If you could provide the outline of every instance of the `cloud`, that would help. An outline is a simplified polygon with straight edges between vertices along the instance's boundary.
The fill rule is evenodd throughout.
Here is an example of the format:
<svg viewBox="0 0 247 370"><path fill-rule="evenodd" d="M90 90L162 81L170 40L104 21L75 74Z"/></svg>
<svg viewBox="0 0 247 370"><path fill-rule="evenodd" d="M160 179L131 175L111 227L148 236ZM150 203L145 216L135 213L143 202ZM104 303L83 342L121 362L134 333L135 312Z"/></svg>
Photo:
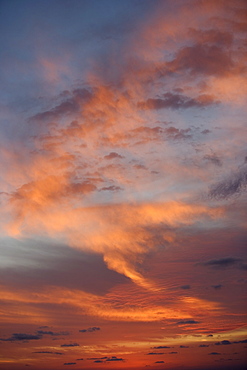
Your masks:
<svg viewBox="0 0 247 370"><path fill-rule="evenodd" d="M239 262L243 261L239 258L231 257L224 257L222 258L210 260L202 263L200 263L200 265L212 267L217 268L225 268L233 266L235 266L240 263Z"/></svg>
<svg viewBox="0 0 247 370"><path fill-rule="evenodd" d="M164 361L158 361L154 362L159 364L160 363L164 363Z"/></svg>
<svg viewBox="0 0 247 370"><path fill-rule="evenodd" d="M233 343L238 344L246 344L247 343L247 339L243 340L233 342Z"/></svg>
<svg viewBox="0 0 247 370"><path fill-rule="evenodd" d="M223 340L223 341L215 343L215 345L231 345L232 343L231 342L227 340Z"/></svg>
<svg viewBox="0 0 247 370"><path fill-rule="evenodd" d="M64 363L64 365L76 365L76 363L74 362L67 362L69 363Z"/></svg>
<svg viewBox="0 0 247 370"><path fill-rule="evenodd" d="M219 167L223 166L222 165L222 162L218 156L214 154L210 155L205 155L203 158L204 160L213 164Z"/></svg>
<svg viewBox="0 0 247 370"><path fill-rule="evenodd" d="M166 108L177 109L200 108L208 106L214 104L219 103L213 96L205 95L199 95L196 99L185 96L180 94L175 94L170 92L166 92L168 93L163 94L162 98L150 98L143 102L138 102L138 107L141 109L162 109Z"/></svg>
<svg viewBox="0 0 247 370"><path fill-rule="evenodd" d="M59 352L45 351L35 351L37 352L33 352L31 353L40 354L51 354L60 355L64 355L64 353Z"/></svg>
<svg viewBox="0 0 247 370"><path fill-rule="evenodd" d="M149 352L151 353L147 353L147 355L162 355L165 353L161 352Z"/></svg>
<svg viewBox="0 0 247 370"><path fill-rule="evenodd" d="M221 355L221 353L216 352L212 352L207 355Z"/></svg>
<svg viewBox="0 0 247 370"><path fill-rule="evenodd" d="M209 196L212 198L220 200L223 199L227 199L235 195L239 195L243 192L245 191L247 184L247 169L245 168L244 168L240 170L239 171L232 174L222 181L219 182L211 186L210 190L209 191Z"/></svg>
<svg viewBox="0 0 247 370"><path fill-rule="evenodd" d="M8 341L13 342L18 341L22 341L37 340L42 339L42 335L35 335L23 333L13 333L12 336L6 339L4 338L0 338L0 341Z"/></svg>
<svg viewBox="0 0 247 370"><path fill-rule="evenodd" d="M60 332L56 332L48 331L38 330L37 333L39 335L47 335L56 336L60 336L69 335L70 333L65 331L63 332L64 331Z"/></svg>
<svg viewBox="0 0 247 370"><path fill-rule="evenodd" d="M210 346L205 344L200 344L202 345L198 345L200 346L198 347L205 348Z"/></svg>
<svg viewBox="0 0 247 370"><path fill-rule="evenodd" d="M191 289L191 286L189 285L184 285L180 287L181 289L186 290Z"/></svg>
<svg viewBox="0 0 247 370"><path fill-rule="evenodd" d="M119 159L124 158L124 157L119 154L115 152L113 152L109 153L110 154L104 156L104 158L109 160L119 158Z"/></svg>
<svg viewBox="0 0 247 370"><path fill-rule="evenodd" d="M182 320L178 322L177 321L177 325L187 325L194 324L198 324L199 322L192 319L187 319L189 320Z"/></svg>
<svg viewBox="0 0 247 370"><path fill-rule="evenodd" d="M59 346L61 347L74 347L81 346L77 343L73 343L71 344L63 344Z"/></svg>
<svg viewBox="0 0 247 370"><path fill-rule="evenodd" d="M171 352L168 353L170 354L177 354L179 352L173 351Z"/></svg>
<svg viewBox="0 0 247 370"><path fill-rule="evenodd" d="M172 348L169 346L159 346L155 347L152 348L156 349L159 349Z"/></svg>
<svg viewBox="0 0 247 370"><path fill-rule="evenodd" d="M189 346L181 345L180 344L180 348L189 348Z"/></svg>
<svg viewBox="0 0 247 370"><path fill-rule="evenodd" d="M91 327L87 329L82 329L78 331L83 333L87 332L93 332L98 331L101 329L98 327Z"/></svg>
<svg viewBox="0 0 247 370"><path fill-rule="evenodd" d="M124 361L124 359L122 358L117 358L116 356L112 356L112 357L106 359L107 362L116 361Z"/></svg>
<svg viewBox="0 0 247 370"><path fill-rule="evenodd" d="M212 285L211 287L215 289L216 290L217 290L221 289L223 285L219 284L217 285Z"/></svg>

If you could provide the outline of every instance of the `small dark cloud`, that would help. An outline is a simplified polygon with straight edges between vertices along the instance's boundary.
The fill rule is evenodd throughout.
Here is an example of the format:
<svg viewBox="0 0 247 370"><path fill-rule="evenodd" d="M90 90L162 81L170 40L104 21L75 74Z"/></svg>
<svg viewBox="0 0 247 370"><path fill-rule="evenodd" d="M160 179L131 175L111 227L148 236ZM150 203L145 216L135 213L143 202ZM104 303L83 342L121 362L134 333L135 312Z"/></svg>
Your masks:
<svg viewBox="0 0 247 370"><path fill-rule="evenodd" d="M59 352L45 351L35 351L37 352L33 352L31 353L40 354L52 354L59 355L63 355L64 353Z"/></svg>
<svg viewBox="0 0 247 370"><path fill-rule="evenodd" d="M238 344L246 344L247 343L247 339L243 340L233 342L233 343Z"/></svg>
<svg viewBox="0 0 247 370"><path fill-rule="evenodd" d="M192 319L187 319L189 320L182 320L176 323L179 325L195 324L196 324L200 323L199 322Z"/></svg>
<svg viewBox="0 0 247 370"><path fill-rule="evenodd" d="M161 352L149 352L151 353L147 353L147 355L162 355L165 353Z"/></svg>
<svg viewBox="0 0 247 370"><path fill-rule="evenodd" d="M208 334L207 337L213 337L213 335L212 334Z"/></svg>
<svg viewBox="0 0 247 370"><path fill-rule="evenodd" d="M212 352L207 355L221 355L221 353L216 352Z"/></svg>
<svg viewBox="0 0 247 370"><path fill-rule="evenodd" d="M62 347L74 347L81 346L77 343L73 343L71 344L65 344L59 345Z"/></svg>
<svg viewBox="0 0 247 370"><path fill-rule="evenodd" d="M87 360L104 360L108 358L109 357L105 356L103 357L97 358L99 357L95 358L87 358Z"/></svg>
<svg viewBox="0 0 247 370"><path fill-rule="evenodd" d="M11 337L4 339L6 338L0 338L0 341L8 341L12 342L17 341L25 341L34 340L38 340L42 338L42 335L35 335L23 333L13 333Z"/></svg>
<svg viewBox="0 0 247 370"><path fill-rule="evenodd" d="M119 154L115 152L112 152L107 155L103 157L108 160L109 160L117 158L125 158Z"/></svg>
<svg viewBox="0 0 247 370"><path fill-rule="evenodd" d="M85 359L82 358L78 358L80 359L76 359L76 361L81 361Z"/></svg>
<svg viewBox="0 0 247 370"><path fill-rule="evenodd" d="M202 345L198 345L200 346L198 347L205 348L210 346L205 344L200 344Z"/></svg>
<svg viewBox="0 0 247 370"><path fill-rule="evenodd" d="M39 335L45 335L58 336L62 336L69 335L69 332L58 332L48 331L38 330L37 333Z"/></svg>
<svg viewBox="0 0 247 370"><path fill-rule="evenodd" d="M107 362L116 361L124 361L123 358L117 358L116 356L112 356L112 357L106 359Z"/></svg>
<svg viewBox="0 0 247 370"><path fill-rule="evenodd" d="M238 195L243 192L246 188L247 184L247 168L243 168L237 172L232 174L227 178L224 180L212 185L209 191L209 196L212 198L220 200L221 199L226 199L234 195Z"/></svg>
<svg viewBox="0 0 247 370"><path fill-rule="evenodd" d="M105 361L99 360L95 360L94 363L103 363Z"/></svg>
<svg viewBox="0 0 247 370"><path fill-rule="evenodd" d="M168 353L170 354L177 354L179 352L173 351L171 352Z"/></svg>
<svg viewBox="0 0 247 370"><path fill-rule="evenodd" d="M241 259L233 257L222 257L224 258L214 259L210 260L202 263L200 263L200 265L212 267L217 268L225 268L233 266L241 262Z"/></svg>
<svg viewBox="0 0 247 370"><path fill-rule="evenodd" d="M207 134L211 132L210 130L206 129L200 132L203 134Z"/></svg>
<svg viewBox="0 0 247 370"><path fill-rule="evenodd" d="M98 327L91 327L87 329L82 329L78 331L82 333L89 332L93 332L98 331L101 329Z"/></svg>
<svg viewBox="0 0 247 370"><path fill-rule="evenodd" d="M110 186L101 188L99 191L118 191L123 190L121 187L113 185Z"/></svg>
<svg viewBox="0 0 247 370"><path fill-rule="evenodd" d="M227 340L225 340L215 343L215 345L231 345L232 343L231 342Z"/></svg>
<svg viewBox="0 0 247 370"><path fill-rule="evenodd" d="M165 349L170 348L172 347L166 346L158 346L156 347L152 347L155 349Z"/></svg>
<svg viewBox="0 0 247 370"><path fill-rule="evenodd" d="M166 108L177 109L196 108L200 108L217 103L212 96L208 95L199 95L196 99L180 94L174 94L170 92L166 92L168 93L163 94L162 98L150 98L143 102L138 102L138 107L142 109L161 109Z"/></svg>
<svg viewBox="0 0 247 370"><path fill-rule="evenodd" d="M155 363L159 364L160 363L164 363L164 361L156 361Z"/></svg>
<svg viewBox="0 0 247 370"><path fill-rule="evenodd" d="M217 290L221 289L223 285L219 284L217 285L212 285L211 287L215 289L216 290Z"/></svg>
<svg viewBox="0 0 247 370"><path fill-rule="evenodd" d="M189 285L184 285L179 288L186 290L191 289L191 286Z"/></svg>
<svg viewBox="0 0 247 370"><path fill-rule="evenodd" d="M222 163L220 159L217 155L213 154L211 155L205 155L203 158L204 160L213 164L219 167L223 166L222 165Z"/></svg>
<svg viewBox="0 0 247 370"><path fill-rule="evenodd" d="M180 348L189 348L189 346L181 345L180 344Z"/></svg>
<svg viewBox="0 0 247 370"><path fill-rule="evenodd" d="M76 363L74 362L67 362L69 363L64 363L64 365L76 365Z"/></svg>

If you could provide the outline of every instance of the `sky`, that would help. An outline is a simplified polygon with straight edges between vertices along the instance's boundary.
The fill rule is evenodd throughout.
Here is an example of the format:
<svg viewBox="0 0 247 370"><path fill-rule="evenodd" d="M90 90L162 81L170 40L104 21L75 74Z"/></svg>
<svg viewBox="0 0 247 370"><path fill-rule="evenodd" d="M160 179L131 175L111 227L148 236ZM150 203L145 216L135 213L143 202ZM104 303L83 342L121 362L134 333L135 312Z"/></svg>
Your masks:
<svg viewBox="0 0 247 370"><path fill-rule="evenodd" d="M190 370L245 370L247 361L246 295L247 271L246 243L247 175L246 125L247 109L247 55L246 51L247 7L243 0L0 0L0 157L0 370L59 370L63 369Z"/></svg>

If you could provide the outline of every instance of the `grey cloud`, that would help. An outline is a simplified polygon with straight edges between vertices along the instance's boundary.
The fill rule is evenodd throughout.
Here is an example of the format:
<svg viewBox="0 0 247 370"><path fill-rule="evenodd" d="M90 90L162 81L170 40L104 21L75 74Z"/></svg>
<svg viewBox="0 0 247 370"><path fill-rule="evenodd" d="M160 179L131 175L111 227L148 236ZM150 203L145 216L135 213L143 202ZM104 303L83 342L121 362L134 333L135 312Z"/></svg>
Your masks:
<svg viewBox="0 0 247 370"><path fill-rule="evenodd" d="M221 353L216 352L212 352L207 355L221 355Z"/></svg>
<svg viewBox="0 0 247 370"><path fill-rule="evenodd" d="M74 362L67 362L69 363L64 363L64 365L76 365L76 363Z"/></svg>
<svg viewBox="0 0 247 370"><path fill-rule="evenodd" d="M109 160L117 158L125 158L119 154L115 152L112 152L110 153L109 154L104 156L104 158Z"/></svg>
<svg viewBox="0 0 247 370"><path fill-rule="evenodd" d="M186 290L191 289L191 286L189 285L184 285L179 288Z"/></svg>
<svg viewBox="0 0 247 370"><path fill-rule="evenodd" d="M204 348L209 347L209 345L208 345L203 344L199 345L199 347Z"/></svg>
<svg viewBox="0 0 247 370"><path fill-rule="evenodd" d="M223 166L222 165L222 162L218 156L214 154L210 155L205 155L203 158L205 161L210 162L215 165L219 167Z"/></svg>
<svg viewBox="0 0 247 370"><path fill-rule="evenodd" d="M138 102L138 107L142 109L162 109L167 108L176 109L199 108L205 107L219 102L209 95L199 95L196 99L188 97L184 95L178 94L174 94L170 92L166 92L168 93L163 94L162 98L150 98L143 102Z"/></svg>
<svg viewBox="0 0 247 370"><path fill-rule="evenodd" d="M164 361L158 361L154 362L159 364L160 363L164 363Z"/></svg>
<svg viewBox="0 0 247 370"><path fill-rule="evenodd" d="M173 351L171 352L168 353L170 354L177 354L179 352Z"/></svg>
<svg viewBox="0 0 247 370"><path fill-rule="evenodd" d="M199 323L199 322L192 319L188 319L190 320L182 320L176 323L179 325L195 324Z"/></svg>
<svg viewBox="0 0 247 370"><path fill-rule="evenodd" d="M215 343L215 345L231 345L232 343L231 342L227 340L223 340L223 341Z"/></svg>
<svg viewBox="0 0 247 370"><path fill-rule="evenodd" d="M180 348L189 348L189 346L181 345L180 344Z"/></svg>
<svg viewBox="0 0 247 370"><path fill-rule="evenodd" d="M242 169L235 173L234 173L224 180L212 185L209 191L209 197L221 200L219 199L226 199L234 195L238 195L239 194L245 190L247 185L247 166L246 168L242 168Z"/></svg>
<svg viewBox="0 0 247 370"><path fill-rule="evenodd" d="M152 348L156 349L160 349L171 348L168 346L159 346L155 347Z"/></svg>
<svg viewBox="0 0 247 370"><path fill-rule="evenodd" d="M73 343L71 344L63 344L59 346L61 347L74 347L81 346L77 343Z"/></svg>
<svg viewBox="0 0 247 370"><path fill-rule="evenodd" d="M247 343L247 339L243 340L233 342L233 343L238 344L246 344Z"/></svg>
<svg viewBox="0 0 247 370"><path fill-rule="evenodd" d="M12 336L6 339L4 338L0 338L0 341L11 341L9 342L21 341L38 340L42 338L42 335L35 335L23 333L13 333Z"/></svg>
<svg viewBox="0 0 247 370"><path fill-rule="evenodd" d="M47 335L56 336L60 336L69 335L69 332L56 332L48 331L38 330L37 333L39 335Z"/></svg>
<svg viewBox="0 0 247 370"><path fill-rule="evenodd" d="M82 333L89 332L93 332L98 331L101 329L98 327L91 327L87 329L82 329L78 331Z"/></svg>
<svg viewBox="0 0 247 370"><path fill-rule="evenodd" d="M107 362L116 361L124 361L123 358L118 358L115 356L110 357L112 358L107 358L106 360Z"/></svg>
<svg viewBox="0 0 247 370"><path fill-rule="evenodd" d="M217 285L212 285L211 287L215 289L216 290L217 290L221 289L223 285L219 284Z"/></svg>
<svg viewBox="0 0 247 370"><path fill-rule="evenodd" d="M200 264L200 265L213 267L218 268L223 268L230 267L237 264L242 261L241 259L232 257L226 257L218 259L214 259L201 263Z"/></svg>
<svg viewBox="0 0 247 370"><path fill-rule="evenodd" d="M163 352L149 352L151 353L147 353L147 355L162 355L165 353Z"/></svg>
<svg viewBox="0 0 247 370"><path fill-rule="evenodd" d="M37 352L33 352L31 353L40 354L51 354L60 355L64 355L64 353L60 352L45 351L35 351Z"/></svg>
<svg viewBox="0 0 247 370"><path fill-rule="evenodd" d="M101 188L99 191L118 191L123 190L121 187L113 185L110 186Z"/></svg>

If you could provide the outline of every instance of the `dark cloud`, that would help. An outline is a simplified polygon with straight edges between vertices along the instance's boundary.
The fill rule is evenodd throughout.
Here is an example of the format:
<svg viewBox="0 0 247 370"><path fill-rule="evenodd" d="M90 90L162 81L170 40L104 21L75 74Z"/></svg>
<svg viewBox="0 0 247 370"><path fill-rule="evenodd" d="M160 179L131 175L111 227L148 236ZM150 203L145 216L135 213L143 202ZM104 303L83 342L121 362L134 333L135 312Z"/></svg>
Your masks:
<svg viewBox="0 0 247 370"><path fill-rule="evenodd" d="M95 360L94 363L103 363L105 361L99 360Z"/></svg>
<svg viewBox="0 0 247 370"><path fill-rule="evenodd" d="M73 343L71 344L65 344L59 345L62 347L74 347L81 346L77 343Z"/></svg>
<svg viewBox="0 0 247 370"><path fill-rule="evenodd" d="M74 362L67 362L69 363L64 363L64 365L76 365L76 363Z"/></svg>
<svg viewBox="0 0 247 370"><path fill-rule="evenodd" d="M40 242L38 243L30 239L26 244L30 252L25 255L25 262L28 262L28 267L23 267L22 263L13 267L4 268L0 269L0 278L10 289L15 288L24 289L29 288L37 291L51 284L55 286L65 287L71 289L77 289L101 295L106 293L110 288L116 284L128 281L126 277L108 269L101 256L96 254L87 253L77 249L72 249L65 245ZM22 260L21 249L16 247L15 254L17 259ZM95 273L95 268L97 271L97 276Z"/></svg>
<svg viewBox="0 0 247 370"><path fill-rule="evenodd" d="M119 154L115 152L112 152L110 153L109 154L104 156L104 158L109 160L117 158L125 158Z"/></svg>
<svg viewBox="0 0 247 370"><path fill-rule="evenodd" d="M219 284L217 285L212 285L211 287L215 289L216 290L217 290L221 289L223 285Z"/></svg>
<svg viewBox="0 0 247 370"><path fill-rule="evenodd" d="M45 351L35 351L37 352L33 352L31 353L40 354L51 354L60 355L64 355L64 353L59 352Z"/></svg>
<svg viewBox="0 0 247 370"><path fill-rule="evenodd" d="M38 340L42 338L42 335L35 335L23 333L13 333L12 336L6 339L4 338L0 338L0 341L11 341L9 342L21 341Z"/></svg>
<svg viewBox="0 0 247 370"><path fill-rule="evenodd" d="M112 356L111 358L107 358L106 360L107 362L116 361L124 361L124 359L120 358L115 357L117 356Z"/></svg>
<svg viewBox="0 0 247 370"><path fill-rule="evenodd" d="M149 352L151 353L147 353L147 355L162 355L165 353L161 352Z"/></svg>
<svg viewBox="0 0 247 370"><path fill-rule="evenodd" d="M173 351L171 352L168 353L170 354L177 354L179 352Z"/></svg>
<svg viewBox="0 0 247 370"><path fill-rule="evenodd" d="M221 355L221 353L216 352L212 352L207 355Z"/></svg>
<svg viewBox="0 0 247 370"><path fill-rule="evenodd" d="M220 159L217 155L213 154L211 155L205 155L203 158L204 160L213 164L219 167L223 166L222 165L222 163Z"/></svg>
<svg viewBox="0 0 247 370"><path fill-rule="evenodd" d="M215 345L231 345L232 343L231 342L227 340L225 340L215 343Z"/></svg>
<svg viewBox="0 0 247 370"><path fill-rule="evenodd" d="M82 102L87 101L92 97L92 93L87 90L88 89L77 89L72 92L72 96L51 109L37 114L32 117L31 120L45 120L43 121L52 120L56 120L66 115L74 114L80 111L80 109Z"/></svg>
<svg viewBox="0 0 247 370"><path fill-rule="evenodd" d="M243 340L233 342L233 343L238 344L246 344L247 343L247 339Z"/></svg>
<svg viewBox="0 0 247 370"><path fill-rule="evenodd" d="M179 325L195 324L196 324L200 323L199 322L192 319L188 319L190 320L182 320L176 323Z"/></svg>
<svg viewBox="0 0 247 370"><path fill-rule="evenodd" d="M68 335L71 333L67 332L56 332L48 331L38 330L37 333L39 335L46 335L57 336L61 336Z"/></svg>
<svg viewBox="0 0 247 370"><path fill-rule="evenodd" d="M100 327L91 327L87 329L82 329L78 331L82 333L89 332L93 332L101 330L100 329Z"/></svg>
<svg viewBox="0 0 247 370"><path fill-rule="evenodd" d="M216 268L225 268L233 266L240 263L238 262L241 262L241 259L232 257L225 257L223 258L210 260L202 263L200 263L200 265L213 267Z"/></svg>
<svg viewBox="0 0 247 370"><path fill-rule="evenodd" d="M168 62L160 72L161 75L165 75L169 73L174 73L182 71L186 71L193 76L201 76L205 75L210 76L225 76L234 71L234 64L228 50L224 50L221 46L215 45L195 43L194 45L185 47L179 50L174 59L170 62Z"/></svg>
<svg viewBox="0 0 247 370"><path fill-rule="evenodd" d="M109 357L105 356L103 357L97 358L99 357L93 358L87 358L87 360L104 360L108 358Z"/></svg>
<svg viewBox="0 0 247 370"><path fill-rule="evenodd" d="M82 358L78 358L80 359L76 359L76 361L81 361L85 359Z"/></svg>
<svg viewBox="0 0 247 370"><path fill-rule="evenodd" d="M226 199L234 195L238 195L243 192L246 188L247 184L247 168L244 168L238 171L239 172L234 173L224 180L213 185L211 187L209 191L209 197L221 200L219 199Z"/></svg>
<svg viewBox="0 0 247 370"><path fill-rule="evenodd" d="M159 364L160 363L164 363L164 361L158 361L154 362Z"/></svg>
<svg viewBox="0 0 247 370"><path fill-rule="evenodd" d="M166 346L158 346L156 347L152 347L155 349L161 349L170 348L172 347Z"/></svg>
<svg viewBox="0 0 247 370"><path fill-rule="evenodd" d="M186 290L191 289L191 286L189 285L184 285L179 288Z"/></svg>
<svg viewBox="0 0 247 370"><path fill-rule="evenodd" d="M121 187L113 185L110 186L101 188L99 191L118 191L123 190Z"/></svg>
<svg viewBox="0 0 247 370"><path fill-rule="evenodd" d="M170 92L166 92L168 93L163 94L162 98L150 98L143 102L138 102L138 107L142 109L162 109L167 108L176 109L199 108L205 107L219 102L215 101L214 97L209 95L199 95L196 99L188 97L184 95L178 94L174 94Z"/></svg>
<svg viewBox="0 0 247 370"><path fill-rule="evenodd" d="M224 46L228 47L232 45L233 39L233 35L229 32L223 32L218 29L211 29L203 31L204 30L198 29L192 29L192 27L189 31L189 35L196 41L201 43L202 44L212 44L220 46Z"/></svg>
<svg viewBox="0 0 247 370"><path fill-rule="evenodd" d="M198 347L205 348L210 346L205 344L200 344L202 345L198 345L200 346Z"/></svg>
<svg viewBox="0 0 247 370"><path fill-rule="evenodd" d="M189 348L189 346L181 345L180 344L180 348Z"/></svg>

